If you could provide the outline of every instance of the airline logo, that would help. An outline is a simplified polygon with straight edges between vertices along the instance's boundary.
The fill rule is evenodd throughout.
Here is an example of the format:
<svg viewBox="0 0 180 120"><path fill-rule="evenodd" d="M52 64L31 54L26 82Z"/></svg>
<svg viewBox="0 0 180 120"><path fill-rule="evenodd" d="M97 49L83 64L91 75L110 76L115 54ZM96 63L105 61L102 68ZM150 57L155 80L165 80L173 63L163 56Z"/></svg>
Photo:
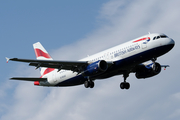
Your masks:
<svg viewBox="0 0 180 120"><path fill-rule="evenodd" d="M42 60L52 60L52 58L51 57L41 44L38 42L34 44L33 45L35 53L37 59ZM47 74L55 70L54 68L47 68L43 67L42 69L41 67L41 77L39 78L41 78Z"/></svg>
<svg viewBox="0 0 180 120"><path fill-rule="evenodd" d="M49 54L42 51L43 50L37 49L35 49L34 48L37 59L39 57L51 58Z"/></svg>
<svg viewBox="0 0 180 120"><path fill-rule="evenodd" d="M37 58L42 57L46 59L52 59L50 55L47 53L45 52L47 51L44 52L41 50L37 48L34 49L34 50ZM55 70L54 68L47 68L43 70L42 69L42 74L40 78L41 78L45 75Z"/></svg>
<svg viewBox="0 0 180 120"><path fill-rule="evenodd" d="M120 51L114 54L114 57L117 57L125 54L129 52L131 52L135 50L140 49L140 45L136 44L135 46L131 46L131 47L124 49L123 49Z"/></svg>
<svg viewBox="0 0 180 120"><path fill-rule="evenodd" d="M141 41L145 41L145 39L148 43L150 41L150 37L146 37L144 38L143 38L133 41L133 43L140 42Z"/></svg>

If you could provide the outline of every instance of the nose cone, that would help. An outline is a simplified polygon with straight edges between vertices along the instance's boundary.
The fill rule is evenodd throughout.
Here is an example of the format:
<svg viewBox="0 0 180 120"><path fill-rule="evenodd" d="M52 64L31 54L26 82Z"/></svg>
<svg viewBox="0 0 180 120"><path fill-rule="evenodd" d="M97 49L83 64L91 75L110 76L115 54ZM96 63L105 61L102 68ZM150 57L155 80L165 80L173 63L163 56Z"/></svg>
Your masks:
<svg viewBox="0 0 180 120"><path fill-rule="evenodd" d="M164 41L164 47L165 47L167 51L169 51L174 47L175 43L175 41L173 39L170 38L164 39L163 43Z"/></svg>
<svg viewBox="0 0 180 120"><path fill-rule="evenodd" d="M175 42L174 40L170 38L168 43L169 47L170 45L172 50L173 46L174 48Z"/></svg>

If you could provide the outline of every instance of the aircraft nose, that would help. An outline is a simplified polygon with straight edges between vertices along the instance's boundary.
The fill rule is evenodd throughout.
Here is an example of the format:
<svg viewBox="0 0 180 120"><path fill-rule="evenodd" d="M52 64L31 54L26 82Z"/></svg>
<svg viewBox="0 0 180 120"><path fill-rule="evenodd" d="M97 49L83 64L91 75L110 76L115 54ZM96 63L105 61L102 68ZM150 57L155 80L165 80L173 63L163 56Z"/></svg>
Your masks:
<svg viewBox="0 0 180 120"><path fill-rule="evenodd" d="M174 47L175 43L175 41L174 40L170 38L169 43L168 43L171 47L172 45L172 49Z"/></svg>
<svg viewBox="0 0 180 120"><path fill-rule="evenodd" d="M175 43L176 42L172 39L170 38L166 41L166 45L170 47L168 48L171 49L174 47Z"/></svg>
<svg viewBox="0 0 180 120"><path fill-rule="evenodd" d="M172 39L171 38L169 44L171 45L175 45L175 41Z"/></svg>

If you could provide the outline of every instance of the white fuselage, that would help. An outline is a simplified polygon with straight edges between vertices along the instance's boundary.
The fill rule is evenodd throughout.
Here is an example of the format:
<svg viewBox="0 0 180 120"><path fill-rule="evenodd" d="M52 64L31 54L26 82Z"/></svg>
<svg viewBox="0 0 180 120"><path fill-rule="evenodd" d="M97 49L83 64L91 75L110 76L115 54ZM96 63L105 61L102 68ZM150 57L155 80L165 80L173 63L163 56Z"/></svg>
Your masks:
<svg viewBox="0 0 180 120"><path fill-rule="evenodd" d="M122 60L130 57L135 55L139 55L141 53L151 50L155 48L162 47L170 44L174 44L174 41L170 38L166 37L158 38L154 40L152 39L157 36L162 36L165 34L150 34L143 36L130 41L125 43L103 51L96 54L92 55L80 60L81 61L87 61L90 63L92 63L99 60L104 60L108 62L113 62ZM81 76L81 74L79 74L76 72L75 72L68 70L60 70L59 73L57 69L56 69L51 72L43 76L43 78L48 78L46 82L41 81L40 84L42 86L54 86L58 84L67 80L72 79L77 76ZM148 60L145 58L144 59L139 61L140 62L144 62ZM157 57L159 57L158 55ZM129 64L131 64L130 62Z"/></svg>

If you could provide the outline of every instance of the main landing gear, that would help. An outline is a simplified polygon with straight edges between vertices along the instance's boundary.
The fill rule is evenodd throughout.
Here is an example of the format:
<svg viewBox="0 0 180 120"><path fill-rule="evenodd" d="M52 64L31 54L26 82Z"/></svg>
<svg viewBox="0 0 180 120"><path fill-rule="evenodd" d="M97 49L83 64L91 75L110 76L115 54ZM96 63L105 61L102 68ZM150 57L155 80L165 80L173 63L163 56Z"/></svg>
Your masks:
<svg viewBox="0 0 180 120"><path fill-rule="evenodd" d="M126 80L129 75L129 73L124 73L123 76L124 78L124 82L120 83L120 88L123 89L129 89L130 88L130 84L127 82L126 81Z"/></svg>
<svg viewBox="0 0 180 120"><path fill-rule="evenodd" d="M85 81L84 84L85 88L90 88L88 87L93 88L94 86L94 82L91 80L87 80L89 81Z"/></svg>

